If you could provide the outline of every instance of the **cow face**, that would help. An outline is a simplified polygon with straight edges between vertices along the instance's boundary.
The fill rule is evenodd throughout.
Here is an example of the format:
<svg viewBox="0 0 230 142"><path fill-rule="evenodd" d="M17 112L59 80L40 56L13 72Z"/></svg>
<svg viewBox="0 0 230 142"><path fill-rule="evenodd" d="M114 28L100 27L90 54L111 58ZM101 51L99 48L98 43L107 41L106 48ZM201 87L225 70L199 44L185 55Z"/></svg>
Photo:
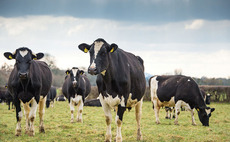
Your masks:
<svg viewBox="0 0 230 142"><path fill-rule="evenodd" d="M110 45L103 39L96 39L93 44L89 45L84 43L79 45L79 49L86 53L89 51L90 55L90 65L88 69L88 72L92 75L96 75L100 73L105 74L107 67L108 69L109 63L109 54L114 52L118 47L116 44L112 44Z"/></svg>
<svg viewBox="0 0 230 142"><path fill-rule="evenodd" d="M71 81L74 88L76 88L78 85L78 83L80 75L83 75L84 73L84 71L83 70L79 70L77 67L73 67L71 70L67 70L66 72L67 76L69 73Z"/></svg>
<svg viewBox="0 0 230 142"><path fill-rule="evenodd" d="M33 54L31 50L25 47L23 47L18 49L13 53L7 52L4 53L4 55L5 57L10 60L13 59L17 60L16 61L15 65L17 69L19 78L22 79L27 79L28 77L30 65L30 62L33 60L41 59L44 55L43 53Z"/></svg>
<svg viewBox="0 0 230 142"><path fill-rule="evenodd" d="M203 108L197 108L198 114L200 120L204 127L205 126L209 126L209 119L211 116L211 112L212 112L216 109L214 108L206 107L205 109Z"/></svg>

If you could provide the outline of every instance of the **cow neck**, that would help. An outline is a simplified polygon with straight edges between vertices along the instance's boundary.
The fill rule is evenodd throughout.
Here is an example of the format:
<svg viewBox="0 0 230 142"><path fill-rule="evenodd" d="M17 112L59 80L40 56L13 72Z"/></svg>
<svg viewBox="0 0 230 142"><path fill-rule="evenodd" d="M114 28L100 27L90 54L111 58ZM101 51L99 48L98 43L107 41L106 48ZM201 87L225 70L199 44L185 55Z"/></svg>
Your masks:
<svg viewBox="0 0 230 142"><path fill-rule="evenodd" d="M109 64L107 70L106 68L106 72L105 75L102 75L103 79L104 82L107 87L110 86L108 87L113 87L110 85L114 84L111 82L113 82L118 79L117 78L117 76L116 78L119 68L116 67L114 61L115 60L113 60L111 55L109 55ZM114 54L113 52L112 54Z"/></svg>

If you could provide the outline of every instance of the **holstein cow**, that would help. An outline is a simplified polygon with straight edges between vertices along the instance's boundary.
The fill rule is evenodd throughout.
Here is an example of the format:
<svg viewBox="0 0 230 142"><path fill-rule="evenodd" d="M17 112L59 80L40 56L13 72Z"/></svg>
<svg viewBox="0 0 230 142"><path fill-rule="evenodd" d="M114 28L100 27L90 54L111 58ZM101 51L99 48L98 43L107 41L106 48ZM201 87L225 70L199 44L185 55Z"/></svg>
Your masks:
<svg viewBox="0 0 230 142"><path fill-rule="evenodd" d="M212 112L216 109L208 107L207 107L204 101L204 99L198 86L196 82L190 77L180 75L177 75L173 76L155 76L151 77L149 82L151 95L151 99L155 113L156 119L156 123L158 124L160 123L159 118L159 113L160 107L165 106L171 107L175 106L176 116L174 123L178 125L178 114L179 116L181 106L185 107L185 108L191 112L192 118L192 125L196 125L194 117L194 109L196 109L198 113L199 118L201 122L204 126L209 126L209 117L211 116L211 112Z"/></svg>
<svg viewBox="0 0 230 142"><path fill-rule="evenodd" d="M86 100L84 103L84 106L92 106L101 107L102 106L99 99L94 99L90 100Z"/></svg>
<svg viewBox="0 0 230 142"><path fill-rule="evenodd" d="M47 96L46 103L46 108L49 108L50 104L52 108L53 107L55 98L57 93L56 88L52 86L51 86L50 90Z"/></svg>
<svg viewBox="0 0 230 142"><path fill-rule="evenodd" d="M85 98L87 97L91 90L91 86L90 83L83 70L79 70L77 67L73 67L71 70L67 70L66 72L67 76L64 83L62 87L62 91L65 97L68 99L70 107L71 115L71 123L75 122L74 121L74 106L76 106L78 107L77 118L77 122L83 122L82 115L83 107Z"/></svg>
<svg viewBox="0 0 230 142"><path fill-rule="evenodd" d="M56 101L66 101L66 97L63 95L59 95L56 99Z"/></svg>
<svg viewBox="0 0 230 142"><path fill-rule="evenodd" d="M142 100L145 90L146 85L145 81L143 60L139 57L132 54L124 51L115 44L109 44L103 39L97 39L90 45L83 43L78 46L80 50L86 53L89 51L90 55L90 65L88 69L88 72L93 75L97 75L97 79L96 81L98 88L99 94L99 98L103 108L106 120L107 130L105 137L105 141L111 141L112 136L111 129L111 120L112 122L111 108L118 107L117 114L115 120L117 127L117 131L116 142L122 141L121 128L123 115L126 109L126 108L130 108L135 106L136 111L137 131L137 140L141 140L141 135L140 124L142 104Z"/></svg>
<svg viewBox="0 0 230 142"><path fill-rule="evenodd" d="M173 107L167 107L166 105L165 109L166 113L166 117L164 118L169 119L175 118L175 108ZM203 97L206 104L207 106L207 104L210 105L210 94L208 94L202 89L200 89L201 92ZM181 108L182 112L184 108Z"/></svg>
<svg viewBox="0 0 230 142"><path fill-rule="evenodd" d="M45 105L46 97L51 86L52 79L52 75L50 70L48 66L45 62L35 60L40 59L45 55L42 53L34 54L31 50L25 47L23 47L18 49L14 53L6 52L4 54L5 57L10 60L15 58L16 62L14 68L11 73L8 82L8 89L13 98L16 109L16 119L17 117L16 131L15 135L17 136L21 135L21 120L23 115L20 104L22 103L24 108L24 112L26 117L26 133L30 135L30 136L34 136L35 134L34 126L34 122L38 105L39 103L39 110L40 124L39 128L40 132L45 132L43 122L43 117L45 109L44 110ZM31 107L28 105L31 104Z"/></svg>

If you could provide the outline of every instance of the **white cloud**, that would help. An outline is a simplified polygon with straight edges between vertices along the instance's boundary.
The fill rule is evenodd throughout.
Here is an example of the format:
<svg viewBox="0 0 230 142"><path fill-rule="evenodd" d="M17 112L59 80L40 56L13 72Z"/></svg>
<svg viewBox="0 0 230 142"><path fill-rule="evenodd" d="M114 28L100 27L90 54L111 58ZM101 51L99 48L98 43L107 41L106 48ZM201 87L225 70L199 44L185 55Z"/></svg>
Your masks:
<svg viewBox="0 0 230 142"><path fill-rule="evenodd" d="M192 21L192 23L191 24L187 24L185 25L185 29L194 30L200 29L204 24L204 20L198 19L200 20L196 20Z"/></svg>
<svg viewBox="0 0 230 142"><path fill-rule="evenodd" d="M230 43L228 38L230 35L230 21L206 21L202 20L186 21L172 23L168 23L163 25L151 25L144 23L137 23L121 22L102 19L86 19L62 16L64 17L42 16L27 16L29 17L5 18L0 16L0 55L7 51L14 52L16 48L23 46L29 47L35 52L42 52L49 53L56 58L57 64L60 68L65 69L74 66L81 66L88 67L89 63L89 55L80 51L77 47L80 43L85 42L90 44L96 39L100 37L104 38L109 43L117 43L119 47L127 51L140 55L144 59L147 72L154 74L161 74L171 72L180 67L185 75L196 76L225 77L230 76L230 72L228 63L230 55ZM12 64L15 62L13 61L8 61L2 56L0 56L0 66L5 62ZM186 30L188 29L200 29L198 30Z"/></svg>

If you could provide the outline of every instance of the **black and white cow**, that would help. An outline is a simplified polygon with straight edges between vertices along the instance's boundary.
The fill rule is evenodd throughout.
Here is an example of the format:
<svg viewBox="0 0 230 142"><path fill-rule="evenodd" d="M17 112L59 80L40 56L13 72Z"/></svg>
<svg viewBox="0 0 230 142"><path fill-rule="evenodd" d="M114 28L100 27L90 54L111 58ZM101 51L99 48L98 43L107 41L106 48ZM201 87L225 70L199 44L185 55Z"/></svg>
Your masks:
<svg viewBox="0 0 230 142"><path fill-rule="evenodd" d="M95 107L93 106L97 107L101 107L102 106L99 99L93 99L91 100L87 100L84 102L84 106L92 106Z"/></svg>
<svg viewBox="0 0 230 142"><path fill-rule="evenodd" d="M98 88L99 94L99 98L103 108L106 120L107 130L105 137L105 141L111 141L112 136L111 129L111 120L112 122L111 108L118 107L117 114L115 120L117 127L117 131L116 142L122 141L121 128L123 115L126 109L126 108L130 108L135 106L136 111L137 129L137 139L140 140L141 138L140 121L141 117L142 101L146 86L144 73L144 69L143 60L139 57L132 54L133 53L126 52L121 49L114 43L110 45L103 39L97 39L90 45L83 43L78 46L80 50L86 53L89 51L90 55L90 65L88 69L88 72L93 75L97 75L97 79L96 81Z"/></svg>
<svg viewBox="0 0 230 142"><path fill-rule="evenodd" d="M26 117L26 133L30 135L30 136L34 136L35 134L34 126L34 122L38 105L39 103L39 110L40 124L39 128L40 132L45 132L43 122L44 109L45 105L46 97L51 86L52 79L52 75L50 69L46 63L41 61L37 61L37 59L41 59L44 55L43 53L34 54L31 50L25 47L17 49L14 53L6 52L4 54L5 57L10 60L15 58L16 62L14 68L11 73L8 82L8 89L13 98L16 109L16 116L17 120L16 131L15 135L17 136L21 135L21 120L23 115L20 104L22 103L24 108L24 112ZM31 107L28 105L31 104Z"/></svg>
<svg viewBox="0 0 230 142"><path fill-rule="evenodd" d="M208 93L207 93L202 89L200 89L203 96L204 100L207 105L210 105L211 97L212 96Z"/></svg>
<svg viewBox="0 0 230 142"><path fill-rule="evenodd" d="M204 99L200 90L196 82L190 77L180 75L177 75L173 76L155 76L151 77L149 83L150 87L151 99L155 113L156 119L156 123L158 124L160 123L159 118L159 113L160 107L165 106L171 107L175 106L176 116L174 123L178 125L178 114L179 116L181 106L185 107L185 109L190 111L191 112L192 120L192 125L196 125L194 117L194 109L196 109L198 113L199 118L201 122L204 126L209 126L209 117L211 116L211 112L212 112L216 109L208 107L207 107L204 101Z"/></svg>
<svg viewBox="0 0 230 142"><path fill-rule="evenodd" d="M77 106L78 109L77 114L77 122L83 122L83 120L82 115L84 102L86 97L87 97L91 90L91 86L90 83L83 70L79 70L77 67L73 67L71 70L67 70L66 73L67 76L64 83L62 87L62 91L65 97L68 99L70 107L71 115L71 123L75 122L74 121L74 106Z"/></svg>
<svg viewBox="0 0 230 142"><path fill-rule="evenodd" d="M49 108L49 106L53 107L54 103L54 101L56 97L57 92L55 87L53 86L51 86L50 90L47 96L46 103L46 108Z"/></svg>
<svg viewBox="0 0 230 142"><path fill-rule="evenodd" d="M63 95L59 95L56 99L56 101L66 101L66 97Z"/></svg>

